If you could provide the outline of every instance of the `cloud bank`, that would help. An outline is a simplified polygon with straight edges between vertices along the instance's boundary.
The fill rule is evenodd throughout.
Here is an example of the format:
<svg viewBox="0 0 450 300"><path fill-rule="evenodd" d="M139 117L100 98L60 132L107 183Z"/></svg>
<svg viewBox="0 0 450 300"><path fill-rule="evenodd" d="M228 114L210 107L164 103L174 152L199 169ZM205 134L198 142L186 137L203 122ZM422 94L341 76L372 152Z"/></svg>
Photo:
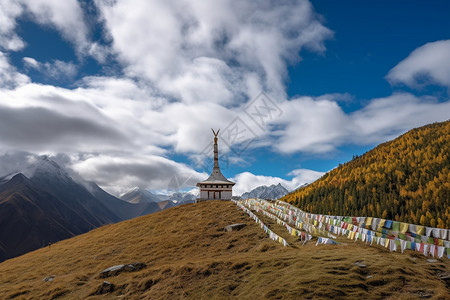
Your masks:
<svg viewBox="0 0 450 300"><path fill-rule="evenodd" d="M172 1L152 1L140 0L111 2L98 0L96 3L104 22L105 27L112 40L113 50L123 64L128 75L141 77L151 81L159 91L186 103L205 102L213 102L225 104L235 104L247 97L253 97L263 89L269 90L278 95L284 95L284 81L287 75L286 68L288 62L294 63L299 60L299 52L305 48L319 52L325 51L324 40L332 37L332 32L320 23L309 1L288 1L275 4L271 1Z"/></svg>
<svg viewBox="0 0 450 300"><path fill-rule="evenodd" d="M288 99L285 88L289 65L300 63L304 50L322 54L326 51L325 42L334 35L323 23L322 17L316 14L310 2L305 0L280 2L266 1L149 1L141 0L119 1L97 0L90 4L76 1L4 0L0 2L0 150L4 154L1 159L24 159L24 155L65 153L68 157L67 166L115 193L137 186L160 190L166 188L177 173L201 180L210 170L200 170L193 164L175 162L170 158L178 155L193 157L202 152L211 141L210 128L227 128L236 117L253 133L248 152L262 147L280 154L300 153L315 154L329 153L346 144L375 144L392 138L412 128L432 122L446 120L450 114L450 101L401 92L368 101L361 109L348 113L343 110L341 100L350 99L351 95L324 95L317 97L302 96ZM418 48L391 70L386 78L391 82L416 87L424 82L450 86L449 40L430 43ZM41 61L29 56L23 57L24 71L12 65L8 54L25 49L28 45L17 30L22 17L50 30L54 30L73 47L79 61L71 62L52 59ZM291 190L323 174L311 170L297 169L288 174L292 180L256 175L246 172L236 175L236 192L240 194L261 184L281 183ZM35 69L51 79L75 78L84 60L93 58L106 68L111 63L121 66L116 75L89 74L74 82L71 88L36 83L25 72ZM281 113L261 125L245 113L246 106L262 91L270 96ZM221 154L229 153L229 162L236 164L249 163L222 143ZM94 27L102 33L101 42L93 39Z"/></svg>

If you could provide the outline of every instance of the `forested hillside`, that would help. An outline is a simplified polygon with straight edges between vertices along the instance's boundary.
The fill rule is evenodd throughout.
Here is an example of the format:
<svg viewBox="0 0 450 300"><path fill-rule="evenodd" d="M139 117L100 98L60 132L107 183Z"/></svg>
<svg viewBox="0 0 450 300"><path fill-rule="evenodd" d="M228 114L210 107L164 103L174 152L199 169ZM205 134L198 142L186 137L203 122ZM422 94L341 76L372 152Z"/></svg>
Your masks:
<svg viewBox="0 0 450 300"><path fill-rule="evenodd" d="M355 157L350 161L329 172L312 184L286 195L282 200L292 203L304 210L313 213L354 216L367 216L376 217L440 228L450 228L450 121L436 123L414 129L392 141L381 144L372 150L359 157Z"/></svg>

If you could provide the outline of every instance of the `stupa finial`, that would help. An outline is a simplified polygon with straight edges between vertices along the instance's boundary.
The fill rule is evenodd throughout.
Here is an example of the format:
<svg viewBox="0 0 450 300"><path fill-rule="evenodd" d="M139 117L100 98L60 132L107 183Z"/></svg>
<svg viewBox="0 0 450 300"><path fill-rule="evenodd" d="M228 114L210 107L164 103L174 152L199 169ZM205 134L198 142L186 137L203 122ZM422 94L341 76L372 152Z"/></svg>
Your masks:
<svg viewBox="0 0 450 300"><path fill-rule="evenodd" d="M220 131L220 128L217 132L213 131L215 130L211 128L212 131L214 135L214 143L217 144L217 137Z"/></svg>

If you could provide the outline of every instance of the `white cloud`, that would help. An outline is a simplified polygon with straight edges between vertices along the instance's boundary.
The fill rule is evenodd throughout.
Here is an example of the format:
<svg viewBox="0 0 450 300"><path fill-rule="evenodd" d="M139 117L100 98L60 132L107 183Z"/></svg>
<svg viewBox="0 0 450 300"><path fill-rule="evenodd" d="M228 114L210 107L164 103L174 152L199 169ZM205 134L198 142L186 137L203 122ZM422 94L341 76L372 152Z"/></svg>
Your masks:
<svg viewBox="0 0 450 300"><path fill-rule="evenodd" d="M201 102L214 102L226 105L239 102L243 97L254 97L255 90L249 86L250 78L252 86L262 86L280 95L284 95L284 80L286 76L286 61L294 62L299 59L298 54L301 49L306 48L320 52L324 51L323 41L333 34L318 21L309 1L299 1L273 4L269 1L258 2L248 1L151 1L139 0L114 2L98 0L96 3L100 10L107 30L113 42L113 48L124 65L128 75L146 78L162 92L170 96L188 103Z"/></svg>
<svg viewBox="0 0 450 300"><path fill-rule="evenodd" d="M55 79L73 79L78 71L78 67L71 62L65 62L58 60L54 60L50 62L41 63L32 58L28 57L24 57L23 60L26 67L36 69L44 74L48 77Z"/></svg>
<svg viewBox="0 0 450 300"><path fill-rule="evenodd" d="M224 128L241 112L239 107L246 99L251 99L265 87L278 92L284 99L283 81L287 61L296 62L300 50L307 48L320 52L324 51L323 41L331 36L331 31L320 24L308 0L274 5L269 1L257 4L250 1L235 2L225 1L210 3L199 1L100 1L95 2L103 18L105 29L104 33L110 36L113 48L125 68L128 78L87 77L78 82L79 87L72 90L33 84L20 89L4 91L5 108L13 108L12 115L22 113L31 106L64 118L68 122L68 110L62 107L67 105L92 125L108 126L122 137L118 143L132 141L127 149L140 148L142 153L157 151L161 147L170 146L177 152L189 153L202 151L209 142L209 127ZM16 19L27 12L37 23L55 28L78 49L90 47L88 51L98 52L101 58L110 51L88 41L88 31L80 5L77 1L32 1L20 0L15 14L10 14L9 32L14 32ZM74 64L60 61L40 62L30 57L24 57L24 64L54 78L71 77L77 72ZM76 130L72 130L73 150L94 151L105 150L100 145L105 136L99 136L98 141L90 147L80 141ZM56 138L45 147L53 147L57 151L68 145L58 144ZM42 132L34 136L44 135L43 142L49 135ZM12 2L6 2L10 8L14 6ZM24 132L28 128L18 127ZM95 130L89 133L95 137ZM10 139L2 142L7 144Z"/></svg>
<svg viewBox="0 0 450 300"><path fill-rule="evenodd" d="M0 46L6 50L19 51L27 45L16 31L17 23L17 19L26 17L30 17L33 21L43 26L49 27L58 31L64 39L73 44L74 48L78 55L89 55L101 62L105 62L106 57L109 55L109 51L106 47L95 42L91 41L91 34L85 20L84 13L79 1L75 0L2 0L0 3Z"/></svg>
<svg viewBox="0 0 450 300"><path fill-rule="evenodd" d="M350 115L351 125L350 137L350 141L357 144L366 144L379 143L394 138L403 133L413 128L421 126L434 122L439 122L448 120L450 115L450 101L440 102L436 99L432 97L418 97L408 93L399 93L383 98L372 99L367 106L355 112Z"/></svg>
<svg viewBox="0 0 450 300"><path fill-rule="evenodd" d="M43 64L45 71L48 75L49 76L56 79L66 78L70 79L74 78L77 73L77 66L71 62L64 62L59 60L55 60L51 62L47 62Z"/></svg>
<svg viewBox="0 0 450 300"><path fill-rule="evenodd" d="M0 46L6 50L18 51L24 48L25 44L22 40L17 34L14 30L16 26L16 18L21 15L23 10L21 5L17 1L11 0L2 0L0 3Z"/></svg>
<svg viewBox="0 0 450 300"><path fill-rule="evenodd" d="M197 182L202 180L208 175L205 173L200 173L193 170L184 164L178 163L160 156L148 155L128 155L124 156L116 155L95 155L81 161L76 161L72 162L72 168L85 179L95 181L106 190L116 195L118 195L129 190L130 188L138 186L144 188L150 187L154 190L171 190L173 183L172 181L175 176L182 177L189 177L191 182Z"/></svg>
<svg viewBox="0 0 450 300"><path fill-rule="evenodd" d="M27 83L31 80L27 76L18 72L17 71L15 67L11 65L10 64L7 57L4 53L0 51L0 88L4 87L8 87L10 88L22 85Z"/></svg>
<svg viewBox="0 0 450 300"><path fill-rule="evenodd" d="M67 0L63 1L55 0L22 0L18 1L23 5L25 11L31 14L39 24L55 27L61 33L64 38L73 43L78 51L85 52L85 49L89 47L89 43L87 38L88 32L84 21L83 12L78 1L76 0Z"/></svg>
<svg viewBox="0 0 450 300"><path fill-rule="evenodd" d="M0 90L0 124L0 147L7 149L19 149L25 151L71 152L80 151L102 151L114 149L128 145L132 146L130 137L119 126L115 126L116 122L100 109L85 99L79 94L73 91L46 85L30 84L25 84L13 90Z"/></svg>
<svg viewBox="0 0 450 300"><path fill-rule="evenodd" d="M392 69L388 72L387 79L392 83L403 83L411 87L415 87L427 84L437 84L449 87L450 89L450 40L442 40L439 41L428 43L416 49L405 59L400 62Z"/></svg>
<svg viewBox="0 0 450 300"><path fill-rule="evenodd" d="M408 93L398 93L387 97L370 100L366 106L351 113L345 113L336 101L327 100L323 97L314 98L308 97L302 97L281 103L283 113L282 117L274 120L271 124L282 125L277 130L273 130L271 134L277 142L273 146L276 151L283 153L294 153L298 151L308 153L325 153L333 151L339 146L349 143L363 145L378 143L394 138L412 128L421 126L430 123L448 120L450 113L450 101L440 102L432 97L418 97Z"/></svg>
<svg viewBox="0 0 450 300"><path fill-rule="evenodd" d="M28 67L35 68L35 69L39 69L40 63L33 58L29 57L24 57L23 60L24 64Z"/></svg>
<svg viewBox="0 0 450 300"><path fill-rule="evenodd" d="M82 87L73 90L46 85L30 83L10 90L0 89L0 113L6 117L1 122L10 122L4 129L0 144L8 149L17 148L23 150L39 149L41 151L49 151L92 152L120 150L132 153L157 154L165 153L161 147L169 147L179 153L199 153L211 142L210 128L225 128L237 113L216 103L193 104L189 105L177 102L170 103L165 99L153 95L153 90L130 79L98 77L83 78ZM59 127L52 123L57 121L61 123Z"/></svg>
<svg viewBox="0 0 450 300"><path fill-rule="evenodd" d="M321 153L328 152L334 149L336 145L342 143L347 135L351 128L350 123L347 116L337 102L323 99L317 100L310 97L302 97L289 101L283 102L280 106L283 112L282 118L275 119L273 123L282 125L283 127L278 130L271 133L276 136L278 141L274 145L275 150L284 153L291 153L299 151L314 153Z"/></svg>
<svg viewBox="0 0 450 300"><path fill-rule="evenodd" d="M5 152L3 148L0 152L0 181L3 176L13 174L20 171L24 170L30 165L34 162L35 157L33 154L21 151L6 151Z"/></svg>
<svg viewBox="0 0 450 300"><path fill-rule="evenodd" d="M296 169L287 174L290 176L294 176L292 180L290 181L292 182L290 190L297 188L302 185L306 184L310 184L325 174L325 172L321 172L313 170L307 169Z"/></svg>
<svg viewBox="0 0 450 300"><path fill-rule="evenodd" d="M280 183L287 189L290 191L299 187L304 184L311 183L322 176L325 173L312 170L306 169L297 169L292 171L286 175L293 176L292 180L287 180L277 177L268 176L260 175L256 175L249 172L245 172L238 174L231 179L233 181L236 183L233 189L233 195L241 195L246 192L248 192L257 187L264 185L268 186L272 185L276 185Z"/></svg>

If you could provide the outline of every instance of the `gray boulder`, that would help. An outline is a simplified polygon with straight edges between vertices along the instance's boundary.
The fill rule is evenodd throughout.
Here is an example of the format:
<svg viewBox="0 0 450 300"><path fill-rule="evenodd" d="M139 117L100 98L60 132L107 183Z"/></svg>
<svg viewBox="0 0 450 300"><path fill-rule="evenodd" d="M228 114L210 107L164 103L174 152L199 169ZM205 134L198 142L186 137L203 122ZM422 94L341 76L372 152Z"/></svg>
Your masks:
<svg viewBox="0 0 450 300"><path fill-rule="evenodd" d="M247 225L244 223L236 223L238 224L234 224L228 225L223 229L228 232L231 231L236 231L241 229Z"/></svg>
<svg viewBox="0 0 450 300"><path fill-rule="evenodd" d="M145 264L141 262L135 262L137 263L124 264L120 265L116 265L103 270L100 274L100 278L108 278L106 277L116 276L122 272L133 272L144 268Z"/></svg>
<svg viewBox="0 0 450 300"><path fill-rule="evenodd" d="M43 282L50 282L54 280L55 276L53 275L48 277L47 277L43 279Z"/></svg>

